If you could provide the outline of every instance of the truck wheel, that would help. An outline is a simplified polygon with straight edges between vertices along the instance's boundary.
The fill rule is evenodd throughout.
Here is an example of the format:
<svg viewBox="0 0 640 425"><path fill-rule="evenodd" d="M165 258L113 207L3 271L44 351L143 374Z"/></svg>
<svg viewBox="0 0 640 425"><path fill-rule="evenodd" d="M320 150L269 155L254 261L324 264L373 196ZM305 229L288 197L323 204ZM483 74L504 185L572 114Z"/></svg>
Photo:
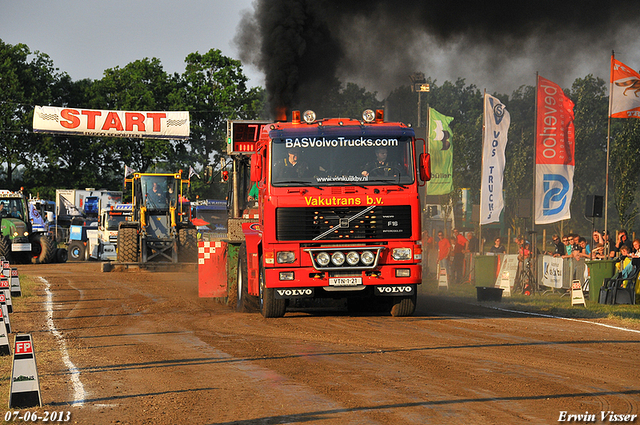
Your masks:
<svg viewBox="0 0 640 425"><path fill-rule="evenodd" d="M260 271L259 275L260 295L260 309L264 318L278 318L284 316L286 309L285 299L275 299L275 288L265 288L265 275L264 266L260 258Z"/></svg>
<svg viewBox="0 0 640 425"><path fill-rule="evenodd" d="M247 264L246 243L243 242L238 251L237 282L237 311L242 312L252 312L257 310L257 303L255 297L248 294L248 277Z"/></svg>
<svg viewBox="0 0 640 425"><path fill-rule="evenodd" d="M417 291L418 290L414 289L414 294L412 295L400 297L393 297L393 304L391 310L391 315L395 317L412 316L415 310L417 298Z"/></svg>
<svg viewBox="0 0 640 425"><path fill-rule="evenodd" d="M196 262L197 258L197 232L195 228L181 228L178 232L178 254L179 262L184 263L192 262Z"/></svg>
<svg viewBox="0 0 640 425"><path fill-rule="evenodd" d="M0 256L4 257L6 261L12 262L13 261L11 255L11 245L9 239L6 237L1 237L0 235Z"/></svg>
<svg viewBox="0 0 640 425"><path fill-rule="evenodd" d="M83 261L85 257L85 246L83 242L79 241L73 241L69 244L68 251L68 261Z"/></svg>
<svg viewBox="0 0 640 425"><path fill-rule="evenodd" d="M68 256L68 252L66 249L62 248L58 248L56 252L56 261L59 263L65 263L67 260Z"/></svg>
<svg viewBox="0 0 640 425"><path fill-rule="evenodd" d="M52 239L47 235L43 234L39 234L34 236L31 241L32 245L32 255L31 262L34 264L43 264L52 263L55 258L55 253L56 247Z"/></svg>
<svg viewBox="0 0 640 425"><path fill-rule="evenodd" d="M118 262L125 263L133 263L138 262L139 255L139 244L137 230L136 228L128 227L121 227L118 232L118 237L117 254Z"/></svg>

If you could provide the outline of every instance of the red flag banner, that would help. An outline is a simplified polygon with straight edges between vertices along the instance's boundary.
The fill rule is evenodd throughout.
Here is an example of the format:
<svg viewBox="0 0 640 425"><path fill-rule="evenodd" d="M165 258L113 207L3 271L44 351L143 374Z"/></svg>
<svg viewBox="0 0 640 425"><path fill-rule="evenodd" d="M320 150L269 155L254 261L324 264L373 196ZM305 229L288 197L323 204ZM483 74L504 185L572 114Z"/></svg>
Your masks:
<svg viewBox="0 0 640 425"><path fill-rule="evenodd" d="M570 206L573 189L573 179L575 163L574 157L575 151L573 122L574 118L574 103L566 97L562 89L555 83L542 77L538 77L537 97L536 160L536 179L535 224L547 224L570 218Z"/></svg>
<svg viewBox="0 0 640 425"><path fill-rule="evenodd" d="M614 58L612 54L611 61L611 94L611 118L640 118L640 74Z"/></svg>

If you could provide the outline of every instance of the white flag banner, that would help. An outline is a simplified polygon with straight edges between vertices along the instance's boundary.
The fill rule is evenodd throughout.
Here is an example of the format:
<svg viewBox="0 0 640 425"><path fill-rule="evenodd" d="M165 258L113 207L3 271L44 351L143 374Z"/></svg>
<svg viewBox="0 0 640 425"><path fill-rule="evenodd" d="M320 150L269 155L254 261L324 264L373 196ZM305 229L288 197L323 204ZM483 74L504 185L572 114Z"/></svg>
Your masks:
<svg viewBox="0 0 640 425"><path fill-rule="evenodd" d="M33 131L44 133L110 137L173 139L187 139L190 134L190 120L188 111L156 111L152 112L100 110L67 107L35 106L33 121Z"/></svg>
<svg viewBox="0 0 640 425"><path fill-rule="evenodd" d="M507 143L507 136L510 123L510 115L499 99L485 93L484 102L484 123L482 168L480 214L480 225L498 222L504 206L503 193L503 177L505 165L505 151Z"/></svg>

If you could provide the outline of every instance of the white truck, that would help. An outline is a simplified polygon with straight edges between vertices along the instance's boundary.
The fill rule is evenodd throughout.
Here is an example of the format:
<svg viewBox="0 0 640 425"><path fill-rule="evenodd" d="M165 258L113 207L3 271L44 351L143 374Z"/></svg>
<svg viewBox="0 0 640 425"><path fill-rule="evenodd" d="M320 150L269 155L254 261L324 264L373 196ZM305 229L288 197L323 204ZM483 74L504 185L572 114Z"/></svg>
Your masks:
<svg viewBox="0 0 640 425"><path fill-rule="evenodd" d="M75 225L70 225L70 236L68 252L69 259L73 261L79 261L92 259L103 261L115 261L117 257L117 240L119 223L126 220L130 219L132 212L132 208L131 204L117 204L111 205L107 208L102 208L98 222L91 223L89 226Z"/></svg>
<svg viewBox="0 0 640 425"><path fill-rule="evenodd" d="M64 227L71 222L71 219L75 217L93 218L97 219L102 208L106 208L110 205L120 204L122 202L123 192L103 189L96 190L92 188L82 189L60 189L56 190L56 216L58 223Z"/></svg>

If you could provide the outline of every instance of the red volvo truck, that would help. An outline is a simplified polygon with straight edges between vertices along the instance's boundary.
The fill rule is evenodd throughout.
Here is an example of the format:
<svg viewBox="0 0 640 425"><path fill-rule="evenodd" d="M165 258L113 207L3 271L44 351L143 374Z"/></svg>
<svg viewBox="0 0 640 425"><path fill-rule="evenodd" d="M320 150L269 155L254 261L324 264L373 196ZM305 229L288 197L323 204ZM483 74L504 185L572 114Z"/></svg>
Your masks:
<svg viewBox="0 0 640 425"><path fill-rule="evenodd" d="M293 111L291 121L270 123L242 121L243 129L255 132L256 144L250 147L250 184L244 184L240 192L246 191L253 183L257 188L257 197L252 208L239 215L244 240L237 248L237 287L232 291L240 309L257 306L265 317L282 317L292 300L320 298L346 298L349 311L370 311L372 306L388 308L392 316L409 316L415 311L417 287L422 281L421 208L418 187L430 179L430 164L424 139L417 148L414 130L405 124L384 122L383 111L366 110L362 119L317 119L313 111ZM235 183L239 174L234 166ZM234 210L240 195L235 195Z"/></svg>

